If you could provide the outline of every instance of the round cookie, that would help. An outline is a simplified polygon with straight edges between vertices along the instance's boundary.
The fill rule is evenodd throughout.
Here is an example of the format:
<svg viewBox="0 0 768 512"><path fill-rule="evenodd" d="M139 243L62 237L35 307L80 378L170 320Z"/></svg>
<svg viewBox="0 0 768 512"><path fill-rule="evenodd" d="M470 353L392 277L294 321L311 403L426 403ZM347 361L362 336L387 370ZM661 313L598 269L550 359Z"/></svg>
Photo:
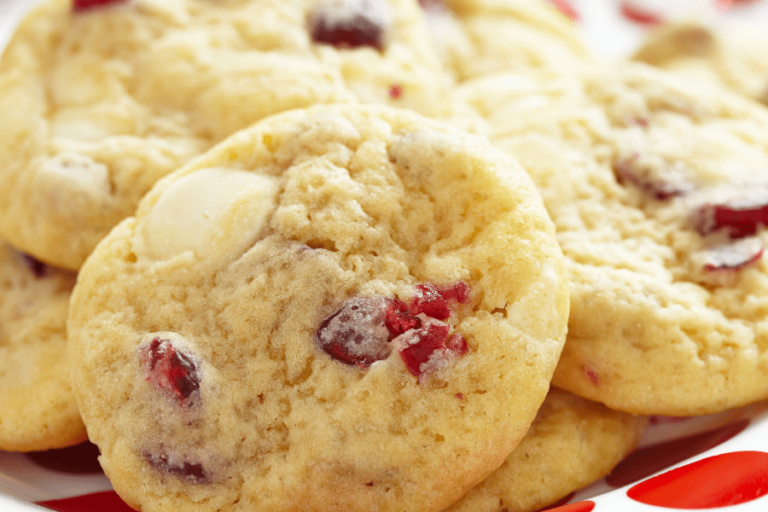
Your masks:
<svg viewBox="0 0 768 512"><path fill-rule="evenodd" d="M67 339L66 324L69 296L77 278L74 273L52 268L16 251L4 242L0 242L0 405L0 451L36 451L73 445L86 440L85 428L80 418L69 380L69 369L65 352Z"/></svg>
<svg viewBox="0 0 768 512"><path fill-rule="evenodd" d="M485 116L492 143L518 158L536 182L555 225L568 264L571 281L571 312L568 339L552 384L617 409L642 414L687 415L711 413L768 397L768 271L762 253L768 238L766 212L768 178L768 111L757 103L703 83L696 87L674 75L642 64L633 64L588 69L572 77L495 76L468 85L459 94Z"/></svg>
<svg viewBox="0 0 768 512"><path fill-rule="evenodd" d="M141 510L241 508L251 510L441 510L497 468L524 435L545 396L564 339L568 308L567 277L552 225L529 177L517 164L483 140L401 109L335 106L294 111L269 118L237 134L156 184L132 217L117 225L86 261L73 294L69 326L73 384L91 440L100 447L102 465L121 497Z"/></svg>
<svg viewBox="0 0 768 512"><path fill-rule="evenodd" d="M438 116L442 111L447 78L431 48L420 11L414 0L298 0L294 1L116 0L99 2L48 0L25 18L0 60L0 211L0 234L15 246L41 260L63 268L78 269L93 247L116 223L134 212L139 199L158 179L237 130L273 113L315 104L359 101L397 105Z"/></svg>
<svg viewBox="0 0 768 512"><path fill-rule="evenodd" d="M573 23L544 1L519 0L419 0L425 14L435 48L449 72L459 81L493 72L544 68L561 72L566 72L575 66L591 60L591 55L581 39Z"/></svg>
<svg viewBox="0 0 768 512"><path fill-rule="evenodd" d="M499 468L483 482L469 491L463 498L446 510L446 512L534 512L545 507L607 475L626 456L636 448L647 424L647 418L611 410L604 406L556 388L552 388L525 437Z"/></svg>
<svg viewBox="0 0 768 512"><path fill-rule="evenodd" d="M715 28L699 23L690 22L666 25L652 32L633 56L634 59L671 71L686 77L690 80L711 82L762 102L768 105L768 35L748 25L731 25Z"/></svg>

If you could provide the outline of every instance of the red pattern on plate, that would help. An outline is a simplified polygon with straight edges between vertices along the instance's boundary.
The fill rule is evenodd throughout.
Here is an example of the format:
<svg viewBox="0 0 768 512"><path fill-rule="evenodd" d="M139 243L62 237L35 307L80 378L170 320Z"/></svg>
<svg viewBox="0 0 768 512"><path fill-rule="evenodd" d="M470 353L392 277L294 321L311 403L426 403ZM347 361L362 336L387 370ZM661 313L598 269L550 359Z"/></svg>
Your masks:
<svg viewBox="0 0 768 512"><path fill-rule="evenodd" d="M102 492L61 499L38 502L36 504L45 508L59 512L135 512L113 491Z"/></svg>
<svg viewBox="0 0 768 512"><path fill-rule="evenodd" d="M565 16L573 21L578 21L582 18L579 13L573 5L567 0L548 0L559 12Z"/></svg>
<svg viewBox="0 0 768 512"><path fill-rule="evenodd" d="M606 484L619 488L635 482L684 460L702 453L727 441L743 431L751 423L747 417L736 422L714 430L653 445L637 450L624 459L605 479Z"/></svg>
<svg viewBox="0 0 768 512"><path fill-rule="evenodd" d="M43 467L64 473L77 474L90 474L101 473L102 470L98 461L99 451L97 446L89 442L85 442L75 446L67 448L36 452L27 453L26 456L36 464Z"/></svg>
<svg viewBox="0 0 768 512"><path fill-rule="evenodd" d="M590 512L595 508L595 503L591 501L583 501L576 503L567 505L553 509L550 508L548 512Z"/></svg>
<svg viewBox="0 0 768 512"><path fill-rule="evenodd" d="M631 21L638 24L651 26L652 25L658 25L664 22L664 16L660 13L645 9L642 5L628 0L624 0L619 3L619 9L622 16Z"/></svg>
<svg viewBox="0 0 768 512"><path fill-rule="evenodd" d="M644 504L677 509L706 509L731 506L749 502L768 494L768 453L755 451L741 451L712 456L667 472L636 485L627 491L627 497Z"/></svg>

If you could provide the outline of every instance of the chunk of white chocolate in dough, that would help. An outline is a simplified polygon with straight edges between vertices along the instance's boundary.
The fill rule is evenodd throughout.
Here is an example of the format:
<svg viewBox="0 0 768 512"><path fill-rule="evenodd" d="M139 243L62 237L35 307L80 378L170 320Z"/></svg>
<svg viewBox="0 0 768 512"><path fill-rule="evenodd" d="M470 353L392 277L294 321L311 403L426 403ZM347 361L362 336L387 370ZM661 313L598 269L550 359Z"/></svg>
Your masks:
<svg viewBox="0 0 768 512"><path fill-rule="evenodd" d="M199 257L208 257L220 252L241 251L253 244L264 230L271 212L275 209L278 187L274 179L243 171L212 168L198 171L176 181L165 191L149 214L140 220L135 247L137 255L159 260L169 259L191 250ZM224 233L237 233L237 236L224 237Z"/></svg>

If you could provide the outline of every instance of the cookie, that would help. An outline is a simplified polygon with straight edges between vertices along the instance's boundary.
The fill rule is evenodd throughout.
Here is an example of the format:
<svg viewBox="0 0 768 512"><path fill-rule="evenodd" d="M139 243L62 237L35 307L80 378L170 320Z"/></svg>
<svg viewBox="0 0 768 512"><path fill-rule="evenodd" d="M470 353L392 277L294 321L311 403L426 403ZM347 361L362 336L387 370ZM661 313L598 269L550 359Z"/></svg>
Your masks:
<svg viewBox="0 0 768 512"><path fill-rule="evenodd" d="M91 440L101 448L101 463L116 489L128 503L143 510L216 510L236 505L251 510L441 510L498 467L525 434L545 396L564 338L568 307L567 277L551 223L529 177L517 164L483 140L406 111L379 107L335 106L296 111L275 116L237 134L155 185L132 217L117 225L86 261L73 294L69 326L73 384Z"/></svg>
<svg viewBox="0 0 768 512"><path fill-rule="evenodd" d="M696 87L674 75L639 63L588 69L571 77L489 77L465 88L461 94L486 118L493 143L518 158L534 179L555 225L569 268L571 284L571 312L568 339L552 384L619 410L641 414L688 415L711 413L768 397L768 333L764 319L768 306L768 269L763 258L768 190L768 111L755 102L711 86Z"/></svg>
<svg viewBox="0 0 768 512"><path fill-rule="evenodd" d="M552 388L525 437L500 468L456 503L445 512L534 512L607 475L621 460L635 449L647 425L647 418L611 410L601 405L556 388Z"/></svg>
<svg viewBox="0 0 768 512"><path fill-rule="evenodd" d="M318 103L365 102L393 104L434 115L441 113L446 77L428 42L427 31L417 5L411 0L308 0L284 1L132 0L92 1L48 0L25 19L5 51L0 64L0 194L0 234L13 245L43 261L63 268L78 269L95 245L117 222L133 213L139 200L155 181L235 131L271 114Z"/></svg>
<svg viewBox="0 0 768 512"><path fill-rule="evenodd" d="M85 428L80 418L69 380L69 368L65 354L68 301L77 276L73 273L52 268L16 251L4 242L0 242L0 405L0 451L36 451L73 445L86 440Z"/></svg>
<svg viewBox="0 0 768 512"><path fill-rule="evenodd" d="M632 57L637 60L677 73L691 80L714 83L762 102L768 105L768 59L765 54L768 49L768 37L762 32L750 26L732 25L716 28L700 23L689 22L666 25L652 32Z"/></svg>
<svg viewBox="0 0 768 512"><path fill-rule="evenodd" d="M519 0L420 0L432 37L433 43L448 71L459 81L493 72L543 68L564 72L572 69L575 64L590 61L592 57L572 22L544 1Z"/></svg>

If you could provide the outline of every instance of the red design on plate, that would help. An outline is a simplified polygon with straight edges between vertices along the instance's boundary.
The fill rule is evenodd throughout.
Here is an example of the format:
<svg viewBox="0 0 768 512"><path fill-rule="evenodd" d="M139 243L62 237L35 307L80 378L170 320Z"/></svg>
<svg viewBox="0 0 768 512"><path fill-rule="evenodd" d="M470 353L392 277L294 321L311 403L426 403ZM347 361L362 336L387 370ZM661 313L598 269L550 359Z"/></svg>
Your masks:
<svg viewBox="0 0 768 512"><path fill-rule="evenodd" d="M640 480L667 467L704 452L725 442L743 431L750 424L747 418L714 430L642 448L629 455L605 478L607 484L618 488Z"/></svg>
<svg viewBox="0 0 768 512"><path fill-rule="evenodd" d="M548 0L559 12L565 16L573 21L577 21L580 20L580 16L578 12L568 0Z"/></svg>
<svg viewBox="0 0 768 512"><path fill-rule="evenodd" d="M583 501L576 503L567 505L553 509L548 509L548 512L590 512L595 508L595 503L591 501Z"/></svg>
<svg viewBox="0 0 768 512"><path fill-rule="evenodd" d="M27 453L26 456L35 463L46 468L65 473L78 474L84 474L101 473L102 470L98 462L99 451L97 446L89 442L85 442L75 446L61 449Z"/></svg>
<svg viewBox="0 0 768 512"><path fill-rule="evenodd" d="M632 22L643 25L659 25L665 21L662 14L644 9L644 7L628 0L620 1L619 7L621 15Z"/></svg>
<svg viewBox="0 0 768 512"><path fill-rule="evenodd" d="M712 456L667 472L635 485L627 491L627 496L636 501L650 505L678 509L706 509L731 506L749 502L768 494L768 453L753 451L741 451Z"/></svg>
<svg viewBox="0 0 768 512"><path fill-rule="evenodd" d="M113 490L61 499L38 502L36 504L48 509L60 512L134 512Z"/></svg>

